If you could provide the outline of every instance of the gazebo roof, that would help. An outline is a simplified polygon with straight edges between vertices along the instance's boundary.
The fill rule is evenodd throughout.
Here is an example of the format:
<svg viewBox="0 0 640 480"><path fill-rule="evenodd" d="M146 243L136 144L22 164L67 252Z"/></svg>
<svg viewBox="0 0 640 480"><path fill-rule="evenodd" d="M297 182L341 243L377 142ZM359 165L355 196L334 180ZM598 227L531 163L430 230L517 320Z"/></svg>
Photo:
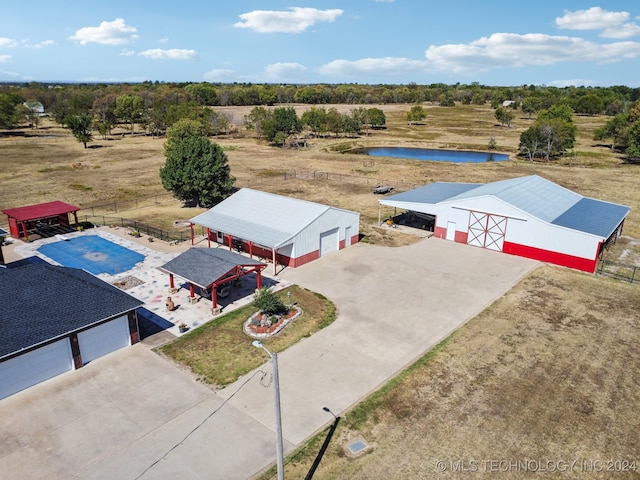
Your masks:
<svg viewBox="0 0 640 480"><path fill-rule="evenodd" d="M60 201L53 201L39 204L2 210L3 213L10 217L15 219L20 222L45 218L67 213L76 212L82 208Z"/></svg>
<svg viewBox="0 0 640 480"><path fill-rule="evenodd" d="M220 248L191 248L160 267L163 271L182 277L190 282L203 288L207 288L226 275L235 268L241 266L262 266L266 269L266 264L239 254Z"/></svg>

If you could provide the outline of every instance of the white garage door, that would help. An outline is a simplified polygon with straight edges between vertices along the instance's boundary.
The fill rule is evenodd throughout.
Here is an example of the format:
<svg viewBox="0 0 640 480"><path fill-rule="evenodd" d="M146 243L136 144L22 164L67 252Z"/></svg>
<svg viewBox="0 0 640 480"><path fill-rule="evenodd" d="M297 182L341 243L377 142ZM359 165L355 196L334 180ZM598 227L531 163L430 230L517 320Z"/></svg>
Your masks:
<svg viewBox="0 0 640 480"><path fill-rule="evenodd" d="M320 234L320 257L328 253L338 250L339 244L338 245L339 237L338 233L340 229L337 228L324 232Z"/></svg>
<svg viewBox="0 0 640 480"><path fill-rule="evenodd" d="M81 356L84 364L120 348L130 345L130 339L128 321L127 317L124 316L79 333L78 336Z"/></svg>
<svg viewBox="0 0 640 480"><path fill-rule="evenodd" d="M70 341L66 338L1 363L0 364L0 398L4 398L69 370L73 369L73 362Z"/></svg>
<svg viewBox="0 0 640 480"><path fill-rule="evenodd" d="M492 250L502 251L506 232L507 218L502 216L471 211L470 214L468 238L467 243L470 245L478 246Z"/></svg>

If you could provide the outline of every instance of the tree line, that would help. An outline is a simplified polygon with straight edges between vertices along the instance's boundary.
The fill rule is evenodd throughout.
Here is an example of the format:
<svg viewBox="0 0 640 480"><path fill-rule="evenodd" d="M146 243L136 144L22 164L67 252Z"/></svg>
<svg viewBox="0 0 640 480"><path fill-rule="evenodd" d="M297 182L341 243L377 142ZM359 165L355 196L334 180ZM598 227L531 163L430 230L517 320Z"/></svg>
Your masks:
<svg viewBox="0 0 640 480"><path fill-rule="evenodd" d="M33 82L22 84L0 84L0 128L6 129L27 124L37 128L39 117L36 106L40 105L57 123L71 129L78 140L86 146L95 132L105 138L115 126L126 128L132 135L137 130L155 136L164 136L169 127L181 119L193 119L203 124L207 135L228 134L240 125L253 130L258 138L264 138L277 145L284 146L305 128L313 135L351 136L385 125L384 113L379 109L360 106L343 115L334 108L325 109L325 104L380 104L401 103L414 104L407 116L409 123L421 121L426 113L419 108L422 102L433 102L442 106L491 104L500 123L509 127L517 109L536 120L536 124L521 135L520 152L524 157L551 159L573 147L575 132L571 115L605 115L610 117L596 133L595 140L608 140L612 149L618 150L633 158L640 156L640 132L638 108L640 89L623 86L601 87L555 87L528 85L513 87L500 87L471 84L390 85L332 84L304 85L184 83L143 82L138 84L72 84L56 85ZM227 113L209 107L230 106L255 106L250 114L241 119L234 119ZM292 103L312 105L299 119L291 107L275 106Z"/></svg>

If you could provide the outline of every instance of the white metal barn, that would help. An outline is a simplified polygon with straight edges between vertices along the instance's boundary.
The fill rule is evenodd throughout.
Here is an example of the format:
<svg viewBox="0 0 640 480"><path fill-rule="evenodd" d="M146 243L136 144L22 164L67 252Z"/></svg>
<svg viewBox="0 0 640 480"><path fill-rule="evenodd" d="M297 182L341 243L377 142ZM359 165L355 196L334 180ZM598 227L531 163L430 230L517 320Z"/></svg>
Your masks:
<svg viewBox="0 0 640 480"><path fill-rule="evenodd" d="M438 182L379 200L379 204L405 210L407 218L417 215L428 216L433 223L433 230L436 237L565 266L589 272L595 271L599 254L608 242L613 242L622 232L624 220L630 211L629 207L585 197L538 176L534 175L484 184L448 183Z"/></svg>
<svg viewBox="0 0 640 480"><path fill-rule="evenodd" d="M274 262L274 273L278 264L294 267L302 265L329 253L349 246L359 241L359 213L316 203L268 193L247 188L243 188L209 210L191 219L191 223L206 228L208 239L235 249Z"/></svg>

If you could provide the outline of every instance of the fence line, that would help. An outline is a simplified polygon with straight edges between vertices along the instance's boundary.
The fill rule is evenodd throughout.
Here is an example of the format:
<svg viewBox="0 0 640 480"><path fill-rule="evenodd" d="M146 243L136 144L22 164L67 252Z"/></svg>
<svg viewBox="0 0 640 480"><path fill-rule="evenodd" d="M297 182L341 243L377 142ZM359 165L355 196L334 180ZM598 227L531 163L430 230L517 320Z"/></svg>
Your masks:
<svg viewBox="0 0 640 480"><path fill-rule="evenodd" d="M101 215L92 216L88 215L78 216L79 222L84 223L88 226L106 226L119 227L131 229L132 233L137 232L168 242L180 242L192 239L190 228L172 231L169 231L155 227L144 222L118 217L113 217ZM194 235L202 235L206 234L205 227L194 225Z"/></svg>
<svg viewBox="0 0 640 480"><path fill-rule="evenodd" d="M632 265L618 263L604 259L600 261L596 271L596 273L627 281L631 283L640 282L640 267Z"/></svg>

